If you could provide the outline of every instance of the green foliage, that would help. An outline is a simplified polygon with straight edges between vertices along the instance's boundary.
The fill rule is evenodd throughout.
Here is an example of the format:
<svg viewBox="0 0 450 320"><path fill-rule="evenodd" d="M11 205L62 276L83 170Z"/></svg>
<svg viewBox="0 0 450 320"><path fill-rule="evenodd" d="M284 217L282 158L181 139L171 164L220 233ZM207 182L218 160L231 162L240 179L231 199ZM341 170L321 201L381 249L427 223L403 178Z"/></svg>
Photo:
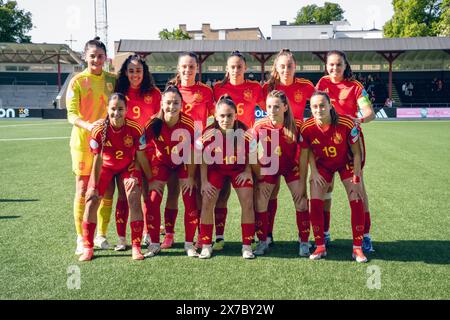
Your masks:
<svg viewBox="0 0 450 320"><path fill-rule="evenodd" d="M450 20L449 0L393 0L394 14L392 18L384 24L384 36L389 38L398 37L416 37L433 36L449 34L450 24Z"/></svg>
<svg viewBox="0 0 450 320"><path fill-rule="evenodd" d="M180 29L173 29L171 32L167 30L169 29L164 28L163 30L159 32L159 38L162 40L187 40L191 39L190 35L186 32Z"/></svg>
<svg viewBox="0 0 450 320"><path fill-rule="evenodd" d="M31 36L26 35L33 27L32 21L32 17L31 13L18 8L16 1L8 1L0 0L0 42L8 42L27 43L31 42Z"/></svg>
<svg viewBox="0 0 450 320"><path fill-rule="evenodd" d="M293 25L318 24L328 24L332 21L340 21L344 19L343 15L344 11L340 6L340 5L335 3L325 2L323 8L316 5L308 5L301 8L298 12L295 20Z"/></svg>

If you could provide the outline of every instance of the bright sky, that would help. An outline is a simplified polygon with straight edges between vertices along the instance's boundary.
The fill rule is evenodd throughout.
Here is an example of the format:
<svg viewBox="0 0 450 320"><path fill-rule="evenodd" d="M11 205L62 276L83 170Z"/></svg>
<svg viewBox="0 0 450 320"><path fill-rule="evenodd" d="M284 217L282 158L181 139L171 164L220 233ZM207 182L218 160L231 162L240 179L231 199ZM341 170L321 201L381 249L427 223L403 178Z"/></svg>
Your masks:
<svg viewBox="0 0 450 320"><path fill-rule="evenodd" d="M266 1L258 0L209 0L205 1L195 0L108 0L108 23L109 55L113 56L113 42L122 39L158 39L158 33L164 28L171 30L181 24L187 24L187 30L201 30L201 23L210 23L212 29L255 27L259 27L263 33L265 37L271 36L271 26L278 24L280 20L293 21L298 10L305 5L312 4L323 6L325 1L285 0ZM95 36L94 13L94 0L17 0L19 7L32 13L32 18L35 28L30 32L33 43L64 43L71 38L78 41L73 43L73 49L80 51L84 47L84 43ZM353 29L371 29L375 23L376 28L381 29L385 22L393 16L392 0L327 0L339 4L344 10L344 17L350 22Z"/></svg>

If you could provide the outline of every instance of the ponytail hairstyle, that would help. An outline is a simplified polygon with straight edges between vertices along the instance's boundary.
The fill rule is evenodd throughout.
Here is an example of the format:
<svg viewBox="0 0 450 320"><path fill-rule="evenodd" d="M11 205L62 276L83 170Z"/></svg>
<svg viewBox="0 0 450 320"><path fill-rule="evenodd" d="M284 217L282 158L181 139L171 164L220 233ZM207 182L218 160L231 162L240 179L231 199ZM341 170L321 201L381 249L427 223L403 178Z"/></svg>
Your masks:
<svg viewBox="0 0 450 320"><path fill-rule="evenodd" d="M110 123L109 115L108 113L103 123L102 133L101 146L102 144L101 153L103 153L103 149L107 138L107 129ZM115 92L109 97L108 104L108 106L110 102L114 100L118 100L122 101L125 105L126 107L126 100L125 96L121 93Z"/></svg>
<svg viewBox="0 0 450 320"><path fill-rule="evenodd" d="M281 49L275 58L274 61L268 82L268 92L270 92L274 90L276 86L280 83L280 76L276 69L276 67L278 60L281 56L286 56L293 60L293 61L296 65L296 61L294 56L290 49L284 48L285 49ZM294 72L294 78L295 76L295 70Z"/></svg>
<svg viewBox="0 0 450 320"><path fill-rule="evenodd" d="M150 120L150 124L149 125L152 130L155 137L159 139L164 121L164 113L163 108L160 108L159 112ZM169 93L174 93L178 95L180 98L182 102L183 100L182 95L177 86L173 85L167 85L162 95L162 100L166 94Z"/></svg>
<svg viewBox="0 0 450 320"><path fill-rule="evenodd" d="M242 53L239 53L241 52L236 50L232 52L230 52L232 53L228 56L227 61L232 57L239 57L246 65L246 59ZM229 73L230 72L226 71L225 75L220 85L222 88L228 81L229 83Z"/></svg>
<svg viewBox="0 0 450 320"><path fill-rule="evenodd" d="M118 75L118 82L117 80L115 91L125 94L129 91L130 83L127 74L128 67L131 62L135 61L139 62L142 66L143 70L143 78L142 82L140 86L140 93L141 98L145 94L150 92L156 88L155 82L153 77L149 70L149 68L144 58L139 55L135 54L133 55L129 55L122 65Z"/></svg>
<svg viewBox="0 0 450 320"><path fill-rule="evenodd" d="M100 41L100 37L96 36L95 38L86 42L84 49L84 55L85 55L87 51L90 46L94 46L101 49L105 52L105 55L107 55L107 52L106 47L104 43Z"/></svg>
<svg viewBox="0 0 450 320"><path fill-rule="evenodd" d="M332 50L327 53L326 59L326 63L328 62L328 58L332 55L338 55L343 59L345 64L346 64L346 69L345 67L343 78L344 76L344 80L350 81L355 79L351 67L350 63L348 61L346 54L342 51L336 50ZM327 75L329 74L326 66L325 68L325 75Z"/></svg>
<svg viewBox="0 0 450 320"><path fill-rule="evenodd" d="M271 97L274 98L279 98L283 104L287 105L287 109L284 113L284 117L283 128L284 135L288 137L290 141L290 143L292 143L296 141L297 132L297 128L294 116L291 108L285 93L283 91L277 90L273 90L268 94L267 98Z"/></svg>
<svg viewBox="0 0 450 320"><path fill-rule="evenodd" d="M193 57L196 62L197 66L198 69L199 63L199 59L197 55L193 52L184 52L180 54L178 58L178 64L177 68L178 70L179 63L181 58L187 56L191 57L192 59ZM181 77L179 71L177 70L176 76L171 79L167 82L166 87L171 85L173 86L177 86L181 84Z"/></svg>
<svg viewBox="0 0 450 320"><path fill-rule="evenodd" d="M310 100L315 96L321 96L325 97L327 101L331 107L330 110L331 120L331 124L334 126L336 126L338 122L339 118L339 116L336 111L334 107L331 102L331 100L327 93L322 91L315 91L312 95L310 99Z"/></svg>

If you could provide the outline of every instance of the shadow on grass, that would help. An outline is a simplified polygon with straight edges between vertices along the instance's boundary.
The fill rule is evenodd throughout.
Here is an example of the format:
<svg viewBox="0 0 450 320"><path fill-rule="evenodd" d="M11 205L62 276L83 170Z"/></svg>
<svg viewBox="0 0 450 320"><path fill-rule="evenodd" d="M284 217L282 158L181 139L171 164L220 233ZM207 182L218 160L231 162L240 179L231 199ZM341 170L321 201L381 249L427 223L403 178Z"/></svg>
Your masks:
<svg viewBox="0 0 450 320"><path fill-rule="evenodd" d="M40 200L38 199L0 199L0 203L3 202L36 202Z"/></svg>
<svg viewBox="0 0 450 320"><path fill-rule="evenodd" d="M367 254L369 261L376 260L404 262L423 262L429 264L450 264L450 254L448 250L450 246L450 241L436 240L398 240L400 241L380 242L373 242L375 252ZM294 241L277 241L264 256L257 257L257 259L273 258L290 259L301 259L298 255L298 243ZM337 239L332 241L331 245L328 249L328 254L325 260L346 262L351 261L352 243L351 239ZM241 257L242 244L239 242L227 242L223 250L218 252L214 252L212 258L221 256L234 257ZM109 250L95 250L95 259L112 258L124 258L129 259L131 256L131 248L128 248L125 252L119 253ZM182 243L175 243L173 247L169 249L162 250L157 256L161 258L168 257L177 257L186 256ZM142 252L145 253L146 248L142 245Z"/></svg>
<svg viewBox="0 0 450 320"><path fill-rule="evenodd" d="M22 217L20 216L0 216L0 220L11 219L16 219Z"/></svg>
<svg viewBox="0 0 450 320"><path fill-rule="evenodd" d="M367 254L369 261L374 260L409 262L423 262L429 264L450 264L450 252L448 249L450 246L450 241L438 240L398 240L400 241L380 242L373 241L375 252ZM277 241L269 250L265 255L257 258L262 260L266 257L288 259L299 259L298 252L298 242ZM338 261L350 261L352 250L352 240L337 239L332 241L331 246L327 249L328 254L325 260ZM241 256L241 252L242 244L238 242L227 242L223 251L213 253L213 256Z"/></svg>

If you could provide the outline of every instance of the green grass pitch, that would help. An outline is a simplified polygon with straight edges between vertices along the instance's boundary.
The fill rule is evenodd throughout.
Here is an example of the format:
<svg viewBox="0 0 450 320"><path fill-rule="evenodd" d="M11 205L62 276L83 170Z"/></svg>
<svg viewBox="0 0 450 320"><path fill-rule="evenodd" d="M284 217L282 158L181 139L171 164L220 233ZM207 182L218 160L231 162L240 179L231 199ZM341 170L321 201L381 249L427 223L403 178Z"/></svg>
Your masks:
<svg viewBox="0 0 450 320"><path fill-rule="evenodd" d="M450 299L450 293L450 123L445 121L425 122L375 122L364 126L368 156L365 174L372 215L372 235L376 252L369 256L369 263L361 265L351 261L351 232L349 207L342 186L338 182L334 193L331 224L332 246L326 259L319 261L311 261L297 256L295 213L287 188L283 184L279 197L279 208L274 230L275 246L267 255L251 261L242 259L240 255L240 215L236 195L232 196L229 203L229 215L226 231L226 249L206 261L186 257L183 250L183 221L180 213L176 227L176 247L138 263L130 259L131 252L96 251L96 259L89 263L79 263L74 253L75 239L72 211L74 188L68 144L71 127L64 121L0 121L0 262L0 299L295 299ZM70 271L74 266L80 269L80 289L72 289ZM117 238L113 216L109 228L109 242L116 243ZM57 139L22 139L56 137Z"/></svg>

